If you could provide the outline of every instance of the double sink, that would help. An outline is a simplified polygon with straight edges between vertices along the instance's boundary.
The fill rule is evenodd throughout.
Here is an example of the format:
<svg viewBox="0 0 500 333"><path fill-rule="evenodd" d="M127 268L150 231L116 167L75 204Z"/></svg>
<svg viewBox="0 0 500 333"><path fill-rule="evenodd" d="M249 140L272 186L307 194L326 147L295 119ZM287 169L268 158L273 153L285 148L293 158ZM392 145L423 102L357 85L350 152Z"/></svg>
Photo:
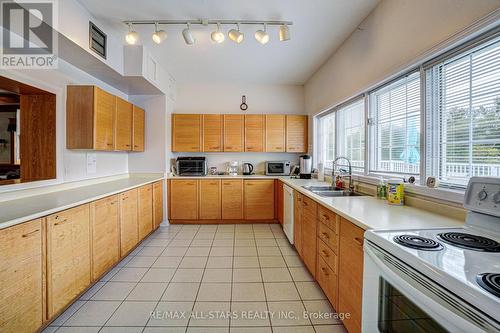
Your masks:
<svg viewBox="0 0 500 333"><path fill-rule="evenodd" d="M322 197L333 197L354 196L362 196L362 194L357 193L345 190L340 188L329 186L301 186L305 189L313 193Z"/></svg>

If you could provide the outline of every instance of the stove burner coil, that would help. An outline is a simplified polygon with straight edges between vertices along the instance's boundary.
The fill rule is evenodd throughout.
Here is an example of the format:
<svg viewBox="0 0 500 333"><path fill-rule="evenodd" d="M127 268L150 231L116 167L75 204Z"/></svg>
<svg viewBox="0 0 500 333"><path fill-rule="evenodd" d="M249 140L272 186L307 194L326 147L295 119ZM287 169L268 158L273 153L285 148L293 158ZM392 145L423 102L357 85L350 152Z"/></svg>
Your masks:
<svg viewBox="0 0 500 333"><path fill-rule="evenodd" d="M500 274L496 273L482 273L484 274L479 274L476 276L476 280L479 285L485 290L494 295L500 298Z"/></svg>
<svg viewBox="0 0 500 333"><path fill-rule="evenodd" d="M497 242L491 239L475 235L463 233L453 232L444 233L438 234L439 238L443 241L449 244L454 245L461 248L487 252L500 252L500 244Z"/></svg>
<svg viewBox="0 0 500 333"><path fill-rule="evenodd" d="M414 249L430 251L438 251L443 248L441 244L434 240L414 235L403 234L403 235L394 236L393 240L397 243L403 246L409 247Z"/></svg>

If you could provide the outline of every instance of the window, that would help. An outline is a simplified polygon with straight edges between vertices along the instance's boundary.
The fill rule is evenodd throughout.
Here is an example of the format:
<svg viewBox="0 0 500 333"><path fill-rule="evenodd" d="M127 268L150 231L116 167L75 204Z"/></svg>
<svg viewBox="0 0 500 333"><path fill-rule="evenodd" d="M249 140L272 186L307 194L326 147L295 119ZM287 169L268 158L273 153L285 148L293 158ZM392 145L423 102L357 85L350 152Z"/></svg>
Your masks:
<svg viewBox="0 0 500 333"><path fill-rule="evenodd" d="M369 95L370 103L370 116L369 120L371 140L371 163L370 170L379 173L420 174L420 117L421 113L420 102L420 73L416 72L402 78L390 84L376 90Z"/></svg>
<svg viewBox="0 0 500 333"><path fill-rule="evenodd" d="M365 121L364 98L357 101L340 108L336 113L337 125L337 144L338 152L337 156L346 156L351 162L353 170L354 171L364 172L365 148Z"/></svg>
<svg viewBox="0 0 500 333"><path fill-rule="evenodd" d="M500 176L500 38L496 37L449 59L444 60L426 69L427 139L427 175L438 177L441 183L448 186L467 186L468 179L473 176Z"/></svg>
<svg viewBox="0 0 500 333"><path fill-rule="evenodd" d="M323 162L326 169L332 169L333 165L332 164L335 157L335 113L330 113L319 118L318 129L319 136L318 139L318 161Z"/></svg>

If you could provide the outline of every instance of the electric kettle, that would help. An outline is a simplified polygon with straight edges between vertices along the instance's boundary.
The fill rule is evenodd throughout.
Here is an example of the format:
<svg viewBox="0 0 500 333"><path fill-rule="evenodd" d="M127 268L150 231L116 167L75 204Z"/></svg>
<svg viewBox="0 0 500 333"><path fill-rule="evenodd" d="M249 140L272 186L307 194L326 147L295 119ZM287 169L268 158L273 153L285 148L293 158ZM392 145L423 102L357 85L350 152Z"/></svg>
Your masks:
<svg viewBox="0 0 500 333"><path fill-rule="evenodd" d="M243 175L251 175L253 173L254 167L251 163L244 163L243 166Z"/></svg>

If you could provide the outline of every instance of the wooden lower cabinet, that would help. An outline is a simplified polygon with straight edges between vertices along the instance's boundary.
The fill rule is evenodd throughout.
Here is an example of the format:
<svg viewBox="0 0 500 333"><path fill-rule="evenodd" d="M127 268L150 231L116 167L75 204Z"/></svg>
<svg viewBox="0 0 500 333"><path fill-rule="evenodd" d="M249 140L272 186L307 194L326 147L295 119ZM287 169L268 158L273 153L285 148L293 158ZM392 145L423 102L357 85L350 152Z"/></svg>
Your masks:
<svg viewBox="0 0 500 333"><path fill-rule="evenodd" d="M337 311L344 313L351 313L350 318L342 321L350 333L356 333L361 331L362 298L363 276L363 240L364 230L356 226L344 218L341 218L340 227L339 264L339 282L338 287L339 293L338 306Z"/></svg>
<svg viewBox="0 0 500 333"><path fill-rule="evenodd" d="M51 215L47 217L47 297L48 317L51 318L64 308L90 284L91 280L91 250L89 204L84 205L73 208Z"/></svg>
<svg viewBox="0 0 500 333"><path fill-rule="evenodd" d="M312 275L315 276L316 272L316 261L317 251L316 247L317 243L317 203L305 196L302 199L302 219L301 223L302 243L302 257L306 266Z"/></svg>
<svg viewBox="0 0 500 333"><path fill-rule="evenodd" d="M199 220L221 220L221 179L200 179L199 182Z"/></svg>
<svg viewBox="0 0 500 333"><path fill-rule="evenodd" d="M303 195L297 191L294 191L294 245L300 257L304 256L303 255L302 250L302 203Z"/></svg>
<svg viewBox="0 0 500 333"><path fill-rule="evenodd" d="M153 184L148 184L138 188L138 234L139 240L143 240L153 229Z"/></svg>
<svg viewBox="0 0 500 333"><path fill-rule="evenodd" d="M0 231L0 253L1 257L0 266L0 282L2 286L0 290L0 332L35 332L42 324L44 318L43 273L43 236L41 219L38 219L1 230Z"/></svg>
<svg viewBox="0 0 500 333"><path fill-rule="evenodd" d="M275 216L278 221L281 225L283 225L284 203L284 193L283 182L279 180L275 181L275 193L276 197L275 199L276 207Z"/></svg>
<svg viewBox="0 0 500 333"><path fill-rule="evenodd" d="M239 179L229 180L223 179L221 182L221 214L223 220L239 220L243 219L243 180Z"/></svg>
<svg viewBox="0 0 500 333"><path fill-rule="evenodd" d="M170 199L169 204L169 216L171 220L198 220L198 180L194 179L173 179L169 181L169 195Z"/></svg>
<svg viewBox="0 0 500 333"><path fill-rule="evenodd" d="M338 276L336 272L329 266L322 256L318 256L317 267L316 280L335 309L338 309Z"/></svg>
<svg viewBox="0 0 500 333"><path fill-rule="evenodd" d="M138 193L137 189L133 189L119 194L120 214L120 253L123 258L139 241L138 232L138 218L137 214L138 210Z"/></svg>
<svg viewBox="0 0 500 333"><path fill-rule="evenodd" d="M258 180L244 180L244 216L246 220L274 220L274 207L275 203L274 186L274 179L260 179Z"/></svg>
<svg viewBox="0 0 500 333"><path fill-rule="evenodd" d="M163 181L158 181L154 183L153 184L153 229L157 229L163 221Z"/></svg>
<svg viewBox="0 0 500 333"><path fill-rule="evenodd" d="M119 208L119 202L118 195L114 195L90 203L91 229L92 251L92 280L96 280L116 263L120 259Z"/></svg>

